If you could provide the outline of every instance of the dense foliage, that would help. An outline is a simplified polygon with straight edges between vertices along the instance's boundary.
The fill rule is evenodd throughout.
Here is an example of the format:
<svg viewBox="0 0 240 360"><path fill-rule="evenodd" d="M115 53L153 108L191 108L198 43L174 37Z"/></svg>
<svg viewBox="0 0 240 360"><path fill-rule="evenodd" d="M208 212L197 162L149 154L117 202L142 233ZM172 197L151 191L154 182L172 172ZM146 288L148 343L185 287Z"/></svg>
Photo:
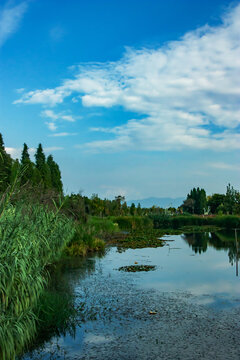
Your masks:
<svg viewBox="0 0 240 360"><path fill-rule="evenodd" d="M4 192L11 184L13 182L18 171L21 171L21 186L28 185L28 187L40 187L42 192L50 189L54 190L59 193L62 193L63 187L61 179L61 173L58 164L53 160L53 156L49 154L47 161L41 144L38 145L35 156L35 163L31 161L27 144L24 143L22 152L20 162L17 160L13 160L9 154L7 154L5 149L2 135L0 133L0 194Z"/></svg>
<svg viewBox="0 0 240 360"><path fill-rule="evenodd" d="M30 341L35 334L36 330L36 316L33 310L46 284L46 266L50 264L57 259L62 250L72 237L74 230L72 225L72 221L51 211L47 211L41 206L30 206L10 207L4 209L0 217L0 288L0 359L14 359L15 355L20 351L24 345Z"/></svg>

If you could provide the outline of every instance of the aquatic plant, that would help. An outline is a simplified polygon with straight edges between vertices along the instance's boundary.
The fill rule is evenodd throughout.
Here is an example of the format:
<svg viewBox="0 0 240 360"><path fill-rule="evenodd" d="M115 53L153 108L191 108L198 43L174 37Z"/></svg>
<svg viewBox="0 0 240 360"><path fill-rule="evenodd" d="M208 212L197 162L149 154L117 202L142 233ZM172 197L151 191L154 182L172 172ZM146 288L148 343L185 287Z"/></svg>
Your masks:
<svg viewBox="0 0 240 360"><path fill-rule="evenodd" d="M123 266L118 269L119 271L130 272L140 272L144 271L145 272L152 271L156 269L156 266L152 265L132 265L128 266Z"/></svg>
<svg viewBox="0 0 240 360"><path fill-rule="evenodd" d="M73 226L71 221L51 211L48 211L39 205L31 206L19 206L13 207L9 205L5 207L1 214L0 223L0 331L0 358L3 360L13 359L32 338L36 332L36 316L33 310L37 302L45 287L47 280L46 266L57 260L62 250L73 235Z"/></svg>

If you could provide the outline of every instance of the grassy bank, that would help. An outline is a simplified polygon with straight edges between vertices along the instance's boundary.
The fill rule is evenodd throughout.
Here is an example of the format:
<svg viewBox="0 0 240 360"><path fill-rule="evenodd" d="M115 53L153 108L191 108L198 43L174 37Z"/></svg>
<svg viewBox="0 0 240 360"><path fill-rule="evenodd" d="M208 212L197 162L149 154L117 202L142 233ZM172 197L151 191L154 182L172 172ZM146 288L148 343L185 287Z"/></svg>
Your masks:
<svg viewBox="0 0 240 360"><path fill-rule="evenodd" d="M53 212L47 211L42 206L17 206L15 207L10 207L1 214L0 221L0 293L0 358L3 360L14 359L16 354L20 353L23 347L32 340L36 332L36 322L37 318L34 310L39 298L43 292L47 281L47 274L46 267L58 259L63 249L73 236L74 231L73 222Z"/></svg>
<svg viewBox="0 0 240 360"><path fill-rule="evenodd" d="M240 227L240 216L232 215L207 216L187 215L170 216L168 215L151 215L148 217L152 220L154 228L159 229L179 229L183 227L198 226L198 227L205 226L213 226L221 228L231 229Z"/></svg>
<svg viewBox="0 0 240 360"><path fill-rule="evenodd" d="M103 251L105 247L105 238L112 234L117 232L119 229L118 225L108 218L90 217L87 223L84 224L80 223L75 224L75 232L71 240L66 247L63 253L68 256L85 256L90 253L95 252Z"/></svg>

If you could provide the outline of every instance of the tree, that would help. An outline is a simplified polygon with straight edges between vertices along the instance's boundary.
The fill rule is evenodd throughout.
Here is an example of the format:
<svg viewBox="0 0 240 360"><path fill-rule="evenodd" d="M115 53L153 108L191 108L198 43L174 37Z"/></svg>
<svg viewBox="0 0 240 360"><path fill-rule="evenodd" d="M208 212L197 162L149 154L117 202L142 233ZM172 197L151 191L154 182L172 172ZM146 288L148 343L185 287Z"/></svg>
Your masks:
<svg viewBox="0 0 240 360"><path fill-rule="evenodd" d="M38 175L39 177L40 183L42 183L45 189L50 188L51 188L52 184L51 183L51 172L47 163L46 162L45 153L44 155L43 149L41 144L40 143L35 154L36 164L36 168L38 171L37 177Z"/></svg>
<svg viewBox="0 0 240 360"><path fill-rule="evenodd" d="M0 134L0 193L5 191L7 188L11 181L12 165L12 160L9 154L7 154L4 145L3 138L1 132Z"/></svg>
<svg viewBox="0 0 240 360"><path fill-rule="evenodd" d="M136 207L134 203L132 203L130 207L130 213L133 217L135 215Z"/></svg>
<svg viewBox="0 0 240 360"><path fill-rule="evenodd" d="M24 143L21 158L21 169L23 172L21 178L21 184L24 184L29 181L32 182L33 182L34 172L34 165L30 159L30 156L28 152L29 149L26 143Z"/></svg>
<svg viewBox="0 0 240 360"><path fill-rule="evenodd" d="M141 205L139 202L136 210L137 211L137 215L140 216L141 216L142 212Z"/></svg>
<svg viewBox="0 0 240 360"><path fill-rule="evenodd" d="M185 200L184 201L182 206L183 210L184 211L194 214L194 212L195 200L192 198L189 197Z"/></svg>
<svg viewBox="0 0 240 360"><path fill-rule="evenodd" d="M223 194L218 194L216 193L211 196L208 197L207 204L209 206L211 214L217 214L220 209L219 206L224 204L225 199L225 195Z"/></svg>
<svg viewBox="0 0 240 360"><path fill-rule="evenodd" d="M233 214L234 208L234 206L237 201L237 196L238 192L230 185L230 182L227 186L226 195L225 194L224 205L225 209L228 214Z"/></svg>
<svg viewBox="0 0 240 360"><path fill-rule="evenodd" d="M183 206L184 211L186 211L190 212L194 214L204 214L204 212L206 208L207 205L206 194L205 190L198 187L197 189L195 188L193 188L187 196L187 199L184 201Z"/></svg>
<svg viewBox="0 0 240 360"><path fill-rule="evenodd" d="M63 191L63 185L61 179L61 173L58 164L53 160L53 156L51 155L49 155L47 159L47 164L50 170L51 178L51 183L52 187L58 191L60 193L64 192Z"/></svg>

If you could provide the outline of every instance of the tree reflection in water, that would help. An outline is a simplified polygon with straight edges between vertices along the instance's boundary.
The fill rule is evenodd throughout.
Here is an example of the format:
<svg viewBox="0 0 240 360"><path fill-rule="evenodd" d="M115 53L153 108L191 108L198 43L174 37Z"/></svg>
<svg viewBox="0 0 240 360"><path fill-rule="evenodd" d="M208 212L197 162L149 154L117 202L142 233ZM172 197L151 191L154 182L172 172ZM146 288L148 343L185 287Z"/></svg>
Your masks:
<svg viewBox="0 0 240 360"><path fill-rule="evenodd" d="M35 341L25 350L30 352L34 349L40 349L44 347L44 344L54 337L58 337L62 335L70 334L71 337L75 338L76 328L81 326L81 322L84 321L84 304L79 305L75 303L75 291L77 283L95 271L96 259L104 255L103 254L99 254L92 258L65 258L55 265L51 266L49 270L49 277L50 279L48 287L43 294L39 301L35 310L36 314L39 319L38 326L39 330Z"/></svg>
<svg viewBox="0 0 240 360"><path fill-rule="evenodd" d="M195 253L201 254L207 251L208 247L212 247L217 250L228 250L229 261L232 265L236 262L236 274L238 277L238 268L239 252L238 247L239 249L238 236L238 231L233 230L231 231L227 230L223 230L215 233L201 233L183 234L182 237L185 242L189 244L189 245Z"/></svg>

